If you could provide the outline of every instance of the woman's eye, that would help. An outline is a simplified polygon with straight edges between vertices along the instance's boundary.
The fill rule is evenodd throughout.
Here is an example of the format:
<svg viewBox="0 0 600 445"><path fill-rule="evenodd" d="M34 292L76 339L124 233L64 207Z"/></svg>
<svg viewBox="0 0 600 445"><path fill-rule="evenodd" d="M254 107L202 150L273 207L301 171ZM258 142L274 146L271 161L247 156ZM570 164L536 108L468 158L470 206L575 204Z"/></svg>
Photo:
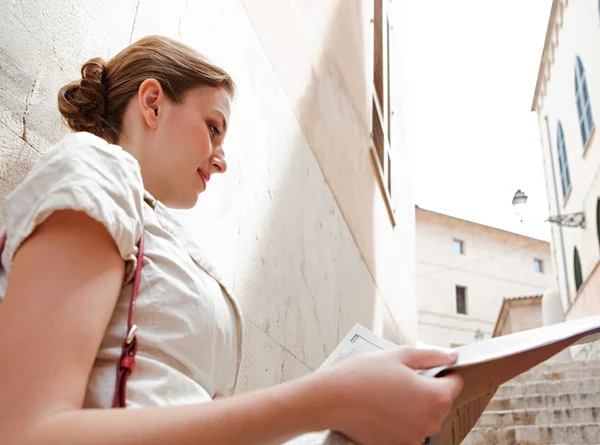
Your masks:
<svg viewBox="0 0 600 445"><path fill-rule="evenodd" d="M211 124L209 126L211 134L211 136L215 136L220 134L220 132L218 128L215 125Z"/></svg>

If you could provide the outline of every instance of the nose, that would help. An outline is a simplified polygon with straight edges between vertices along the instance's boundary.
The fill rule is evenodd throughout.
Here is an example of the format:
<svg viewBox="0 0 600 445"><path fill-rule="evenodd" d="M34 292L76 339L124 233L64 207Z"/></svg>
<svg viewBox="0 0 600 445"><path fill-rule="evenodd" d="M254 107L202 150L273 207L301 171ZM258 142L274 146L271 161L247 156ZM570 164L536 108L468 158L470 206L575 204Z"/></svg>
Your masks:
<svg viewBox="0 0 600 445"><path fill-rule="evenodd" d="M225 173L227 169L227 163L225 159L225 157L223 153L218 153L220 154L215 155L212 160L212 166L215 173Z"/></svg>

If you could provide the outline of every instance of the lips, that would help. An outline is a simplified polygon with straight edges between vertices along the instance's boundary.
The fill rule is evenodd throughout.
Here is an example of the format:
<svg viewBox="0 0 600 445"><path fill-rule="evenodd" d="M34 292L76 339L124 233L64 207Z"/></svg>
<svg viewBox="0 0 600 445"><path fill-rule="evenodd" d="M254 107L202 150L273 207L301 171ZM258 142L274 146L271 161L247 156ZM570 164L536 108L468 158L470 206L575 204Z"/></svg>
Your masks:
<svg viewBox="0 0 600 445"><path fill-rule="evenodd" d="M205 183L206 186L206 184L210 179L211 174L199 168L197 170L199 174Z"/></svg>

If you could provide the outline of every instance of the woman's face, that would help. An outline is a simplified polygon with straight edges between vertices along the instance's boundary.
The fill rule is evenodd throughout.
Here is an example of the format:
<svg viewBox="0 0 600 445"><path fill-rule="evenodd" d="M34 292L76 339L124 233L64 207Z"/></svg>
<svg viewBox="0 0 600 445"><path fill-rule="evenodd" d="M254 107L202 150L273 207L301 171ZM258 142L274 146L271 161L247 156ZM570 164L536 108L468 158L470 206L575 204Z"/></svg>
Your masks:
<svg viewBox="0 0 600 445"><path fill-rule="evenodd" d="M144 141L138 152L145 188L157 199L170 208L191 208L196 204L198 195L206 190L212 175L225 172L227 168L223 148L223 144L231 114L231 100L227 91L219 87L201 86L188 91L179 104L167 99L159 84L157 92L151 86L146 92L142 83L138 97L138 104L145 122Z"/></svg>

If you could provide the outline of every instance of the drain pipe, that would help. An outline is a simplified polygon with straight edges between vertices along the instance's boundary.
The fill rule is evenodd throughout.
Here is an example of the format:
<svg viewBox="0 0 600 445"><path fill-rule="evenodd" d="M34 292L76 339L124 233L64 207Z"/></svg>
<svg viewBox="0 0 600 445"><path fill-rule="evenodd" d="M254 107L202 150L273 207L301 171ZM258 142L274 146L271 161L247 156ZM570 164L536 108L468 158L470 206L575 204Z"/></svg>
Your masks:
<svg viewBox="0 0 600 445"><path fill-rule="evenodd" d="M558 192L554 162L554 158L549 126L548 118L547 114L544 118L546 126L547 135L549 152L549 162L551 167L552 181L554 192L556 211L556 215L560 217L561 212ZM563 264L564 283L566 288L567 306L567 310L563 311L566 313L571 306L570 289L567 266L563 229L562 225L558 224L558 229L561 253Z"/></svg>

